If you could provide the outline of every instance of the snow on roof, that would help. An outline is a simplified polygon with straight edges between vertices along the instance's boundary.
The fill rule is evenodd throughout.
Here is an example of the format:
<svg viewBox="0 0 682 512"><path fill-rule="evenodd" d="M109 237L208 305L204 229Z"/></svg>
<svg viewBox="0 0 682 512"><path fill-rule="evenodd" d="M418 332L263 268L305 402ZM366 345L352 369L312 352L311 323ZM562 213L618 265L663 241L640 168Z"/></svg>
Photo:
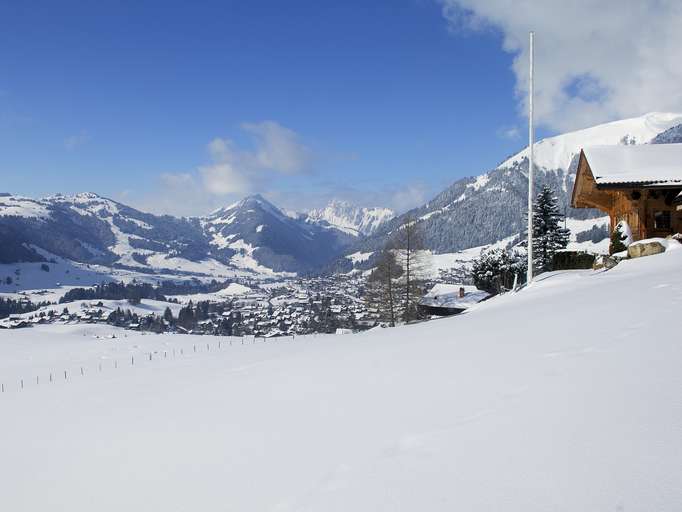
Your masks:
<svg viewBox="0 0 682 512"><path fill-rule="evenodd" d="M682 184L682 144L648 144L644 145L595 146L583 148L585 156L596 181L597 185L608 184L631 183Z"/></svg>
<svg viewBox="0 0 682 512"><path fill-rule="evenodd" d="M440 283L433 286L429 292L421 299L420 304L424 306L458 309L466 309L491 296L488 292L480 290L474 286L469 285L451 284L446 284ZM459 297L460 288L464 288L464 297Z"/></svg>

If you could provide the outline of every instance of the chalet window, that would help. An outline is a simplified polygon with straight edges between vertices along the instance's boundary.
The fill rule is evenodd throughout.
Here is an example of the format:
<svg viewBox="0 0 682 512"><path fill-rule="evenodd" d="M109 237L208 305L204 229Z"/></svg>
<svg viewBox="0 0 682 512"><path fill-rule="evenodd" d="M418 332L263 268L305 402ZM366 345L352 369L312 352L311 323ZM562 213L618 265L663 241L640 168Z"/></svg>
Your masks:
<svg viewBox="0 0 682 512"><path fill-rule="evenodd" d="M655 211L654 214L654 225L655 229L665 230L669 230L671 227L671 215L670 211Z"/></svg>

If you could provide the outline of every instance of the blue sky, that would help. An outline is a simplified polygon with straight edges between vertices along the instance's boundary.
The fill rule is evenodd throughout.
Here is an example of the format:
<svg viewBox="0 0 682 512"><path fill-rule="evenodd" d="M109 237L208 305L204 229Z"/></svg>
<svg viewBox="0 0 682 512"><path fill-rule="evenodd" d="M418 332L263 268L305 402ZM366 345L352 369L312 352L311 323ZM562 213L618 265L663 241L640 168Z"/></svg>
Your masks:
<svg viewBox="0 0 682 512"><path fill-rule="evenodd" d="M452 15L443 15L449 0L235 1L212 2L17 2L0 7L0 169L4 191L33 196L90 190L145 209L180 214L201 214L250 192L262 192L286 208L314 207L334 196L360 203L383 204L400 209L417 204L459 177L482 173L524 146L526 123L517 88L519 70L512 67L521 52L509 47L509 31L502 25L455 30ZM557 131L549 122L539 135Z"/></svg>

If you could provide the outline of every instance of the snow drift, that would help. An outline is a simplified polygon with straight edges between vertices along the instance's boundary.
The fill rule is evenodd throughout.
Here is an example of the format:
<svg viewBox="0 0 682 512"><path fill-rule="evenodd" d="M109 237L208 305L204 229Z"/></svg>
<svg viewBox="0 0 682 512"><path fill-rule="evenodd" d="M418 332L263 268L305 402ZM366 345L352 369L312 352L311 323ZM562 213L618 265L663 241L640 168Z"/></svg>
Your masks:
<svg viewBox="0 0 682 512"><path fill-rule="evenodd" d="M2 453L0 464L3 509L15 511L55 510L90 511L152 510L327 511L491 511L677 511L682 501L682 406L682 345L674 324L682 304L682 246L671 246L664 254L623 262L610 272L570 271L546 274L522 292L492 299L459 317L351 336L323 336L241 344L191 336L127 334L104 326L55 326L0 333L0 377L8 387L0 397ZM35 385L35 375L84 365L87 371L64 382ZM133 355L140 359L136 367L122 364ZM23 392L16 388L21 376L28 382ZM184 357L162 357L184 348ZM101 338L116 331L117 339Z"/></svg>

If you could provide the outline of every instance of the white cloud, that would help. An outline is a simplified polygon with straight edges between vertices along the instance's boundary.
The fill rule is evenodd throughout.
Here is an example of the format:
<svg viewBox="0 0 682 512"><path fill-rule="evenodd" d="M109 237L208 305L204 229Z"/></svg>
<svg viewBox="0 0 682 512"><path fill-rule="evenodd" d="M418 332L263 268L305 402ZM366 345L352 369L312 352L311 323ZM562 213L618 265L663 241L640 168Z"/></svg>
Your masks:
<svg viewBox="0 0 682 512"><path fill-rule="evenodd" d="M84 131L83 131L78 134L67 137L64 141L64 145L67 150L73 150L85 144L90 140L90 136Z"/></svg>
<svg viewBox="0 0 682 512"><path fill-rule="evenodd" d="M198 169L208 193L219 195L244 194L259 188L273 173L290 176L306 173L310 170L311 152L301 141L297 133L273 121L266 121L259 123L245 123L241 128L252 136L253 147L247 149L238 147L231 139L215 138L207 146L213 162Z"/></svg>
<svg viewBox="0 0 682 512"><path fill-rule="evenodd" d="M533 29L536 34L535 57L536 62L535 103L538 121L556 130L568 130L610 120L638 115L652 111L682 111L682 29L682 3L678 0L644 0L640 2L624 2L620 0L585 0L577 1L555 0L440 0L444 13L453 31L499 30L503 36L503 49L514 55L513 65L522 115L526 112L528 81L528 32Z"/></svg>
<svg viewBox="0 0 682 512"><path fill-rule="evenodd" d="M297 133L273 121L264 121L259 123L245 123L241 128L251 137L251 146L239 146L232 139L216 137L206 145L210 161L191 172L165 173L159 176L159 190L153 194L140 198L131 197L131 201L142 209L156 213L168 213L176 215L203 215L233 200L255 192L268 193L277 177L290 177L310 172L313 153L301 140Z"/></svg>
<svg viewBox="0 0 682 512"><path fill-rule="evenodd" d="M190 216L203 215L224 205L220 197L207 194L203 185L194 173L164 173L159 176L158 185L152 193L145 193L139 196L138 191L125 190L119 194L118 199L124 203L155 214L169 214L177 216Z"/></svg>
<svg viewBox="0 0 682 512"><path fill-rule="evenodd" d="M255 160L258 167L290 175L300 174L309 170L311 159L311 152L301 141L297 133L272 121L266 121L259 123L245 123L242 128L253 135L256 141Z"/></svg>
<svg viewBox="0 0 682 512"><path fill-rule="evenodd" d="M497 136L504 139L515 140L520 138L520 129L516 126L508 126L506 127L502 127L497 130Z"/></svg>

